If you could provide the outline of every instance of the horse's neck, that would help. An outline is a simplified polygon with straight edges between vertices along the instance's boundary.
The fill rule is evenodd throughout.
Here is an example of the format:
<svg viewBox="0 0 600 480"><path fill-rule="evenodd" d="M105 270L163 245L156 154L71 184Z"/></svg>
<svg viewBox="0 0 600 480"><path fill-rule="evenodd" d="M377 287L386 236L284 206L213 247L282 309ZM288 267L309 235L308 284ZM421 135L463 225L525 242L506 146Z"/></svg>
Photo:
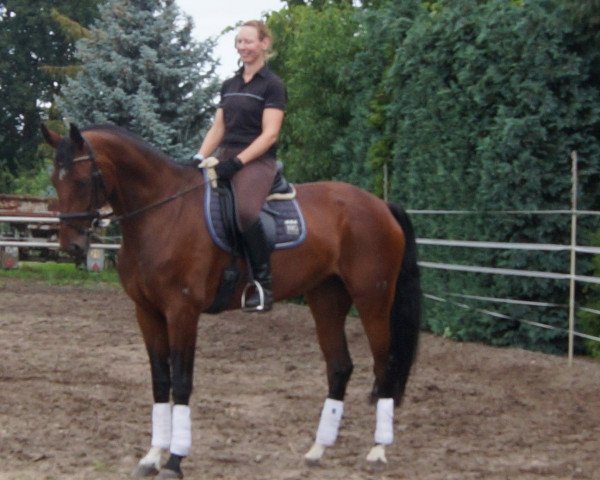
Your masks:
<svg viewBox="0 0 600 480"><path fill-rule="evenodd" d="M108 157L109 163L105 176L110 184L108 188L110 192L109 201L115 213L122 215L146 208L151 205L162 200L183 188L186 182L186 177L182 174L182 170L175 165L157 156L149 155L145 152L137 151L118 146L112 149L111 153Z"/></svg>

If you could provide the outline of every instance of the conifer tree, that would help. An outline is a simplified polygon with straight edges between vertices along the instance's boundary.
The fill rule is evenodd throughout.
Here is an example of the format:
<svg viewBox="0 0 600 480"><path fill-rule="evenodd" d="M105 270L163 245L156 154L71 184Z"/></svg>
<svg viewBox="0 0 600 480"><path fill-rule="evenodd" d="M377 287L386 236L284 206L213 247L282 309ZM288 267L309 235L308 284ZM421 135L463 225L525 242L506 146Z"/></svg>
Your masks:
<svg viewBox="0 0 600 480"><path fill-rule="evenodd" d="M185 160L199 143L201 133L207 126L213 111L213 102L217 87L214 74L216 63L212 56L214 41L210 39L203 42L195 42L191 37L192 19L183 15L173 0L110 0L100 8L100 17L90 29L90 36L78 41L76 56L83 66L75 77L69 80L57 101L67 120L83 126L109 122L126 128L140 135L163 150L177 160Z"/></svg>

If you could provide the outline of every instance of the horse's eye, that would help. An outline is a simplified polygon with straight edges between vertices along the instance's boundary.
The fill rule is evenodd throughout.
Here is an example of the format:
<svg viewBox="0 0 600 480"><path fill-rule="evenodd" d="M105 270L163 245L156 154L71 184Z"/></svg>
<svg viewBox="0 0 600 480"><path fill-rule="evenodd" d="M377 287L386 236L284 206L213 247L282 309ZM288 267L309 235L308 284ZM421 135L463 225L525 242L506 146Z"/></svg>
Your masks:
<svg viewBox="0 0 600 480"><path fill-rule="evenodd" d="M74 185L75 183L75 187L79 190L86 190L88 187L90 182L86 179L83 179L79 180L75 180Z"/></svg>

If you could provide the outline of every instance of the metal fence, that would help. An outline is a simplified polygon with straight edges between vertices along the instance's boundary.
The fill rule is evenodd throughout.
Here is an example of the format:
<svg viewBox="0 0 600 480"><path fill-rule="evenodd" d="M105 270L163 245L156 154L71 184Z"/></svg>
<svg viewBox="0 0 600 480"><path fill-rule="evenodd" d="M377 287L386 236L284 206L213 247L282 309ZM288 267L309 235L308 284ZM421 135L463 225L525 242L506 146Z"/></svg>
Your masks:
<svg viewBox="0 0 600 480"><path fill-rule="evenodd" d="M488 267L479 265L469 265L431 262L424 259L418 263L421 267L427 269L439 269L449 271L548 279L560 281L569 281L570 286L568 303L559 304L513 299L486 297L454 293L449 293L445 297L438 294L425 293L426 298L433 301L450 303L461 308L468 309L474 308L460 301L461 298L481 301L493 304L516 304L534 307L567 307L569 311L569 325L566 331L569 339L568 352L569 364L573 360L574 337L600 342L600 338L577 331L575 327L575 313L576 309L575 286L577 282L591 284L600 284L600 277L575 275L576 254L600 254L600 247L582 246L575 244L575 236L571 235L572 241L571 245L550 244L466 241L442 239L418 238L416 244L426 246L438 246L455 248L515 250L557 252L566 251L570 252L570 272L555 272ZM38 248L59 249L58 242L23 240L0 240L0 247ZM557 327L524 319L514 319L489 308L475 308L481 314L504 320L515 320L541 328L563 330ZM535 212L509 211L491 212L497 214L554 214L571 215L576 218L581 215L600 215L600 212L586 212L570 211L539 211ZM410 215L468 215L481 213L476 211L409 210ZM95 249L117 250L121 246L116 243L95 243L90 246ZM587 308L578 309L598 315L600 311ZM22 221L33 222L37 219L27 218ZM0 216L0 222L7 220ZM9 221L15 221L13 216ZM47 217L43 222L49 222Z"/></svg>
<svg viewBox="0 0 600 480"><path fill-rule="evenodd" d="M532 307L568 307L568 327L564 329L525 319L515 319L489 309L475 309L480 313L501 319L515 320L541 328L565 331L568 336L568 363L572 364L574 352L574 337L600 342L600 338L576 330L575 325L576 309L600 316L600 311L576 306L576 283L600 284L600 277L576 275L577 254L600 254L600 248L592 246L579 246L576 241L578 216L600 216L599 211L577 211L577 155L574 151L571 156L572 162L571 210L503 211L489 211L484 213L492 215L570 215L570 245L468 241L422 238L416 239L419 245L430 245L469 248L524 250L552 252L568 251L570 258L569 272L553 272L486 267L478 265L464 265L421 261L420 266L424 268L461 272L541 278L569 282L569 297L566 304L554 304L514 299L501 299L490 297L473 296L461 294L450 294L453 299L425 293L426 297L433 301L448 302L465 309L473 309L470 305L459 302L455 298L473 299L496 303L528 305ZM483 212L464 210L407 210L411 215L479 215Z"/></svg>

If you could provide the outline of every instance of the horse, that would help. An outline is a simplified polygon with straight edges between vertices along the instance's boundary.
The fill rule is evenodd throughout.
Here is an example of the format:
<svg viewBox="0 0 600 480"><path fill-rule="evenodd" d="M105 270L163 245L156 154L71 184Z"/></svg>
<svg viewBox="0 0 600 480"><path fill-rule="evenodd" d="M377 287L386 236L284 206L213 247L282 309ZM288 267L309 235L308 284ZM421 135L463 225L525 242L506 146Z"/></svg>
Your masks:
<svg viewBox="0 0 600 480"><path fill-rule="evenodd" d="M62 136L42 125L44 140L55 149L51 179L57 193L60 213L59 241L61 249L78 256L87 251L93 226L102 215L99 209L111 206L113 218L120 223L122 238L117 267L122 287L135 304L135 313L148 354L152 383L151 446L132 472L134 477L183 478L182 461L190 453L192 428L189 404L191 397L198 321L215 299L223 271L231 261L231 255L212 241L201 206L205 189L211 188L197 167L176 162L148 142L122 128L105 124L81 129L71 123L69 133ZM308 464L318 464L327 448L335 444L342 419L345 393L353 368L345 334L345 322L353 304L358 313L372 354L374 381L369 398L375 406L374 443L366 457L368 462L387 463L385 448L394 441L393 410L400 404L417 350L421 309L421 294L415 234L410 219L402 207L387 202L362 189L343 182L325 181L296 185L296 196L306 221L306 239L294 248L274 250L271 257L274 301L303 295L315 322L318 342L326 364L327 393L312 446L304 457ZM236 288L226 309L239 308L243 285ZM237 259L243 273L247 268L243 259Z"/></svg>

